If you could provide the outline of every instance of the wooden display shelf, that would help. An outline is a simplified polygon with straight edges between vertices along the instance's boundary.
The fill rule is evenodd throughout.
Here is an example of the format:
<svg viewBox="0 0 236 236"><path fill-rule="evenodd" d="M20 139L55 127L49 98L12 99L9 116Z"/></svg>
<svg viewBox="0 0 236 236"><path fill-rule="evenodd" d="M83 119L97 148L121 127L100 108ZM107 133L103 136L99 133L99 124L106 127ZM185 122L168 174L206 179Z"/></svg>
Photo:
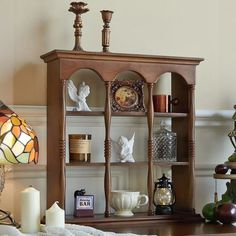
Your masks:
<svg viewBox="0 0 236 236"><path fill-rule="evenodd" d="M227 179L236 180L236 174L215 174L212 176L216 179Z"/></svg>
<svg viewBox="0 0 236 236"><path fill-rule="evenodd" d="M104 111L67 111L66 114L66 116L104 116ZM163 113L159 112L155 112L154 115L154 117L167 117L174 118L181 117L179 118L187 117L188 115L188 113L177 113L173 112L171 113L165 112ZM111 115L114 116L120 116L125 117L129 116L138 117L145 117L147 114L147 112L112 112Z"/></svg>
<svg viewBox="0 0 236 236"><path fill-rule="evenodd" d="M190 164L187 162L171 161L153 161L153 165L164 166L162 167L171 166L187 166Z"/></svg>
<svg viewBox="0 0 236 236"><path fill-rule="evenodd" d="M122 226L129 225L138 225L142 224L143 225L155 223L160 222L202 222L205 220L199 215L201 214L193 214L193 212L181 212L171 215L154 215L150 216L146 213L134 213L134 216L130 217L120 217L112 215L112 214L108 217L104 217L104 215L102 214L98 214L93 217L82 217L78 218L71 216L66 216L66 223L74 224L78 224L90 226L97 227L101 228L106 227L118 225Z"/></svg>
<svg viewBox="0 0 236 236"><path fill-rule="evenodd" d="M105 162L80 162L72 161L74 162L66 163L66 166L70 166L87 167L85 166L90 167L105 166ZM158 161L154 161L153 164L154 165L166 167L171 166L186 166L190 164L187 162L181 162L173 161L169 162L165 161L160 162ZM148 162L142 161L140 162L133 162L135 163L127 162L123 163L119 162L111 162L110 165L113 166L132 166L143 166L148 165Z"/></svg>
<svg viewBox="0 0 236 236"><path fill-rule="evenodd" d="M93 220L97 217L82 219L73 219L66 222L82 224L96 225L108 223L117 225L131 223L137 224L153 222L153 224L164 221L193 221L199 217L191 210L194 208L195 176L194 170L195 154L195 134L194 130L195 114L195 86L196 80L195 76L196 66L204 59L198 58L193 58L129 54L94 52L54 50L40 57L47 63L47 209L57 200L61 208L65 208L66 177L65 167L73 166L84 167L99 167L104 168L104 184L98 189L104 189L104 199L98 199L105 201L104 215L110 216L110 189L112 189L112 170L113 166L123 167L144 167L146 172L146 183L147 194L149 198L147 209L148 214L139 217L139 213L130 219L125 218L111 217L98 220ZM104 163L65 163L68 145L66 145L68 124L65 120L69 117L80 117L78 116L91 117L100 117L104 119ZM143 162L129 163L111 163L111 142L112 117L134 117L146 119L147 137L147 143L144 139L142 148L147 151L147 158L144 156ZM67 111L67 82L75 72L85 68L88 68L95 72L104 83L104 105L102 109L90 111ZM116 76L126 71L131 71L138 74L144 81L146 85L146 90L141 97L144 98L146 106L146 112L136 112L140 110L138 109L134 112L112 112L111 102L112 82L118 77ZM172 167L172 178L175 188L176 201L175 204L176 209L188 210L190 214L179 213L172 216L150 216L153 211L153 187L154 179L153 177L154 167L158 165ZM177 156L183 160L187 160L187 162L157 162L153 160L153 134L155 126L155 118L170 118L171 130L177 134ZM177 106L173 106L173 113L155 113L153 110L153 102L154 88L159 77L166 72L171 73L171 88L170 95L174 98L178 98L180 102ZM134 181L134 184L139 184L137 179L131 175L129 181ZM88 179L90 174L93 179L93 174L88 171ZM137 168L137 175L140 170ZM94 97L99 94L94 93ZM134 124L138 127L139 124Z"/></svg>
<svg viewBox="0 0 236 236"><path fill-rule="evenodd" d="M66 116L102 116L104 115L104 111L66 111Z"/></svg>

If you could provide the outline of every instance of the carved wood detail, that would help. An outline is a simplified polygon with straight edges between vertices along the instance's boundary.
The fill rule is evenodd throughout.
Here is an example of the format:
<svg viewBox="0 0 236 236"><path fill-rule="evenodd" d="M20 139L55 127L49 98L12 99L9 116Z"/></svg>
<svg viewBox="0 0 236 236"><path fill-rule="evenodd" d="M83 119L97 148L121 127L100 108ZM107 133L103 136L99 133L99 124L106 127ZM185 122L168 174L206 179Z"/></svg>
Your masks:
<svg viewBox="0 0 236 236"><path fill-rule="evenodd" d="M148 102L147 113L148 133L148 175L147 179L148 191L149 202L148 207L148 215L152 215L154 214L153 205L153 192L154 188L153 173L153 122L154 118L153 99L153 83L149 83L147 84L148 90Z"/></svg>

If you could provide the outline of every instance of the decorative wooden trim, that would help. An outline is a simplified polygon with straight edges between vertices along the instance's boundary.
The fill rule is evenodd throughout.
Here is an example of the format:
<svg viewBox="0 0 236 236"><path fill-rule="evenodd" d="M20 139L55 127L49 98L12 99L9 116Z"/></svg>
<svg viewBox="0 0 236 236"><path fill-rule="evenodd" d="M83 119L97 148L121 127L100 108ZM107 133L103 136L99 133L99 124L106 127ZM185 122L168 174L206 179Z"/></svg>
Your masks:
<svg viewBox="0 0 236 236"><path fill-rule="evenodd" d="M153 83L149 83L147 84L148 90L148 102L147 113L148 133L148 173L147 177L148 189L148 196L149 200L148 207L148 215L154 215L153 202L153 192L154 188L153 173L153 125L154 119L153 100Z"/></svg>
<svg viewBox="0 0 236 236"><path fill-rule="evenodd" d="M197 65L202 61L205 59L201 58L184 57L162 56L155 56L136 54L115 53L111 53L107 54L96 52L81 52L62 50L54 50L52 51L47 53L41 56L42 59L47 63L58 58L69 59L79 58L82 59L91 58L91 56L93 56L93 60L99 61L100 60L104 61L108 60L111 61L134 62L138 62L143 63L141 62L150 63L165 63L187 65Z"/></svg>
<svg viewBox="0 0 236 236"><path fill-rule="evenodd" d="M105 210L104 215L105 217L109 217L110 213L110 206L109 208L110 202L110 195L111 195L110 191L112 187L111 184L111 178L110 173L111 173L110 169L111 147L110 131L111 127L111 105L110 107L111 101L110 95L111 89L111 82L105 82L106 93L105 110L104 114L105 126L105 132L104 151L104 159L106 160L105 167L104 182L105 202Z"/></svg>

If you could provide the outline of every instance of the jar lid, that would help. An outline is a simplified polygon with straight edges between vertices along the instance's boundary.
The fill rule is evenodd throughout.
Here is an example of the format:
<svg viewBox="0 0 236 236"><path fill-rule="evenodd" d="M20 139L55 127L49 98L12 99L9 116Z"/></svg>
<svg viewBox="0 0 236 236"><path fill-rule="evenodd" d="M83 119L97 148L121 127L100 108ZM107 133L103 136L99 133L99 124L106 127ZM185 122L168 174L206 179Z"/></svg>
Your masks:
<svg viewBox="0 0 236 236"><path fill-rule="evenodd" d="M172 136L176 136L176 133L175 133L171 131L166 128L166 124L164 120L163 119L160 123L160 129L159 129L155 132L153 133L156 135L161 135Z"/></svg>

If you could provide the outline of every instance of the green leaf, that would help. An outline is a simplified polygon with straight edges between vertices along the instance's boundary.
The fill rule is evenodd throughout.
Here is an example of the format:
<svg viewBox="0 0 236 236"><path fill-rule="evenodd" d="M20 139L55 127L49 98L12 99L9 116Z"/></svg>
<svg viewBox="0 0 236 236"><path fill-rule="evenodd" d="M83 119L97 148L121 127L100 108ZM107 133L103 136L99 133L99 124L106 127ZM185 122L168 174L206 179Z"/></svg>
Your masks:
<svg viewBox="0 0 236 236"><path fill-rule="evenodd" d="M228 160L231 162L236 162L236 152L235 152L230 156L229 156Z"/></svg>

